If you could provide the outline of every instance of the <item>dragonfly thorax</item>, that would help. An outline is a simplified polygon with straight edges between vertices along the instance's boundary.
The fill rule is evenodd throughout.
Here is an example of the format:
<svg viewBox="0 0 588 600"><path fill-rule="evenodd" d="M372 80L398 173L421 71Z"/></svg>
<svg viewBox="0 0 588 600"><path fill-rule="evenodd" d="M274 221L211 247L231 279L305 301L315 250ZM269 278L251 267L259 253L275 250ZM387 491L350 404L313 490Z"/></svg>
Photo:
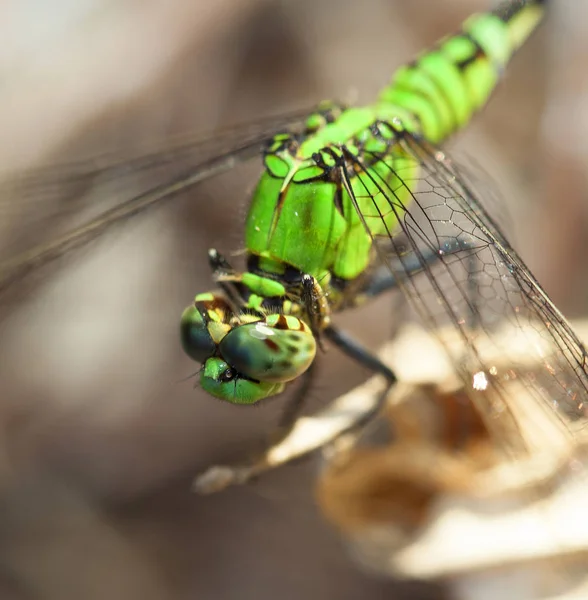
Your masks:
<svg viewBox="0 0 588 600"><path fill-rule="evenodd" d="M382 189L398 189L399 201L410 200L410 186L400 185L400 176L406 181L414 181L417 164L408 158L402 140L404 130L401 125L382 121L374 109L357 108L344 111L337 120L294 144L282 136L265 152L265 167L253 195L247 219L245 241L248 252L268 263L288 265L321 281L330 276L337 280L351 282L364 274L373 259L373 238L397 229L397 215L391 209Z"/></svg>

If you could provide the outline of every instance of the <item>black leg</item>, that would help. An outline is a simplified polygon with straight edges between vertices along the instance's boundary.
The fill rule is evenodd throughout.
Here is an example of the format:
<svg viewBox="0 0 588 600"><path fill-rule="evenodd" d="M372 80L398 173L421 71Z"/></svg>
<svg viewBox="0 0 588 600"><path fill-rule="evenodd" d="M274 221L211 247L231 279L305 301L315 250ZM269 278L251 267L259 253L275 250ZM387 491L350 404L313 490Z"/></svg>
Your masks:
<svg viewBox="0 0 588 600"><path fill-rule="evenodd" d="M309 319L311 329L320 349L324 352L321 333L329 321L330 317L330 307L326 297L318 281L312 275L304 274L301 280L301 300Z"/></svg>
<svg viewBox="0 0 588 600"><path fill-rule="evenodd" d="M240 281L240 274L235 271L224 257L215 249L209 249L208 254L209 263L212 273L213 279L219 286L224 293L226 298L229 302L236 313L244 303L243 294L243 287Z"/></svg>
<svg viewBox="0 0 588 600"><path fill-rule="evenodd" d="M384 402L391 387L396 383L397 379L393 371L376 356L372 354L363 346L350 336L330 325L324 331L324 335L334 343L340 350L375 373L381 374L386 378L388 385L378 400L377 405L353 425L353 429L357 429L367 423L380 409ZM311 387L316 371L316 360L304 374L303 382L290 399L283 412L279 424L281 437L287 433L300 415L304 405L308 392Z"/></svg>
<svg viewBox="0 0 588 600"><path fill-rule="evenodd" d="M393 371L386 365L381 360L353 338L333 326L330 326L324 330L324 335L336 345L342 351L349 356L375 373L381 374L392 384L396 383L397 378Z"/></svg>
<svg viewBox="0 0 588 600"><path fill-rule="evenodd" d="M376 356L350 336L330 325L324 332L327 338L331 340L339 349L349 356L375 373L383 375L387 381L387 386L380 395L375 405L351 426L348 431L356 431L367 424L378 414L385 403L390 390L398 380L395 373Z"/></svg>

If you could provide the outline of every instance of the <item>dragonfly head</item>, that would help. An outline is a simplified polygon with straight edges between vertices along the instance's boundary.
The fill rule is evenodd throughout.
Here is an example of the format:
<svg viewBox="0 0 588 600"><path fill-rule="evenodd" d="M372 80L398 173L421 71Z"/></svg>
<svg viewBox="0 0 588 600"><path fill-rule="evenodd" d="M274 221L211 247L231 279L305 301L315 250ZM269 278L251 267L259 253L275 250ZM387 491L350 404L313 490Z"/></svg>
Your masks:
<svg viewBox="0 0 588 600"><path fill-rule="evenodd" d="M184 310L181 320L181 339L184 350L193 359L203 365L200 375L201 387L213 396L235 404L254 404L259 401L282 392L286 383L297 378L309 368L316 354L316 341L309 327L297 317L280 314L271 314L262 318L248 314L235 315L222 297L217 294L204 294L197 297L194 303Z"/></svg>

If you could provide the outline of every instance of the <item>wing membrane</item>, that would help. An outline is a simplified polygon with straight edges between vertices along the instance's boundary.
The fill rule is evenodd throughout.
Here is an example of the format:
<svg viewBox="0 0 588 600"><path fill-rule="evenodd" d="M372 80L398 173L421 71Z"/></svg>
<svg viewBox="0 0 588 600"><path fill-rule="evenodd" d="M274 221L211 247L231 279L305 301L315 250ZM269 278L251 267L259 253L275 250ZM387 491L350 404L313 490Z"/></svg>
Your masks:
<svg viewBox="0 0 588 600"><path fill-rule="evenodd" d="M362 164L363 173L378 190L373 205L380 205L383 196L395 219L380 211L380 219L397 227L386 226L386 234L373 235L377 249L388 248L380 253L413 307L427 326L441 338L475 405L507 450L517 452L525 451L527 445L512 407L513 388L524 390L533 410L557 416L567 433L575 438L584 432L588 413L588 356L585 347L503 235L481 200L470 187L457 166L440 151L407 134L400 134L398 151L409 157L409 165L396 170L390 167L390 178ZM522 344L530 355L522 362L518 349ZM373 232L368 217L363 216L364 225Z"/></svg>
<svg viewBox="0 0 588 600"><path fill-rule="evenodd" d="M230 169L237 164L259 155L265 143L279 131L301 127L309 110L280 116L224 131L204 139L184 136L162 150L158 149L131 158L108 155L25 173L15 174L0 187L3 221L11 226L6 229L17 232L16 239L20 243L21 231L25 225L22 221L43 213L42 203L50 204L51 196L60 196L59 219L80 210L80 200L91 188L92 198L100 200L101 190L105 194L123 195L128 179L136 183L137 177L145 180L144 191L134 194L102 212L95 218L53 239L11 255L0 264L0 293L30 272L92 241L113 227L154 206L170 199L195 185ZM43 222L37 224L37 229L43 229Z"/></svg>

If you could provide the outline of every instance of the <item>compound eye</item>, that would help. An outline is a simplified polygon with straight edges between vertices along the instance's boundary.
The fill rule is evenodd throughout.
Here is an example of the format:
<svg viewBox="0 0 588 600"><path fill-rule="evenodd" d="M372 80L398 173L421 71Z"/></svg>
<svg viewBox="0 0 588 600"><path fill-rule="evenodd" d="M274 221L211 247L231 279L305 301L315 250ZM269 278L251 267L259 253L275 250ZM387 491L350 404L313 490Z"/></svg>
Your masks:
<svg viewBox="0 0 588 600"><path fill-rule="evenodd" d="M194 360L200 363L204 363L207 359L216 353L216 346L208 330L207 325L200 311L194 304L185 309L182 315L180 327L181 340L184 351Z"/></svg>
<svg viewBox="0 0 588 600"><path fill-rule="evenodd" d="M204 364L200 374L200 382L203 390L214 396L232 404L247 405L255 404L260 401L280 393L284 390L285 384L253 381L245 379L224 361L217 357L210 357Z"/></svg>
<svg viewBox="0 0 588 600"><path fill-rule="evenodd" d="M265 320L242 325L231 330L221 341L219 345L220 354L226 363L232 366L239 373L251 379L263 382L283 383L293 380L306 371L314 359L316 351L316 342L309 328L301 321L294 316L270 315Z"/></svg>

